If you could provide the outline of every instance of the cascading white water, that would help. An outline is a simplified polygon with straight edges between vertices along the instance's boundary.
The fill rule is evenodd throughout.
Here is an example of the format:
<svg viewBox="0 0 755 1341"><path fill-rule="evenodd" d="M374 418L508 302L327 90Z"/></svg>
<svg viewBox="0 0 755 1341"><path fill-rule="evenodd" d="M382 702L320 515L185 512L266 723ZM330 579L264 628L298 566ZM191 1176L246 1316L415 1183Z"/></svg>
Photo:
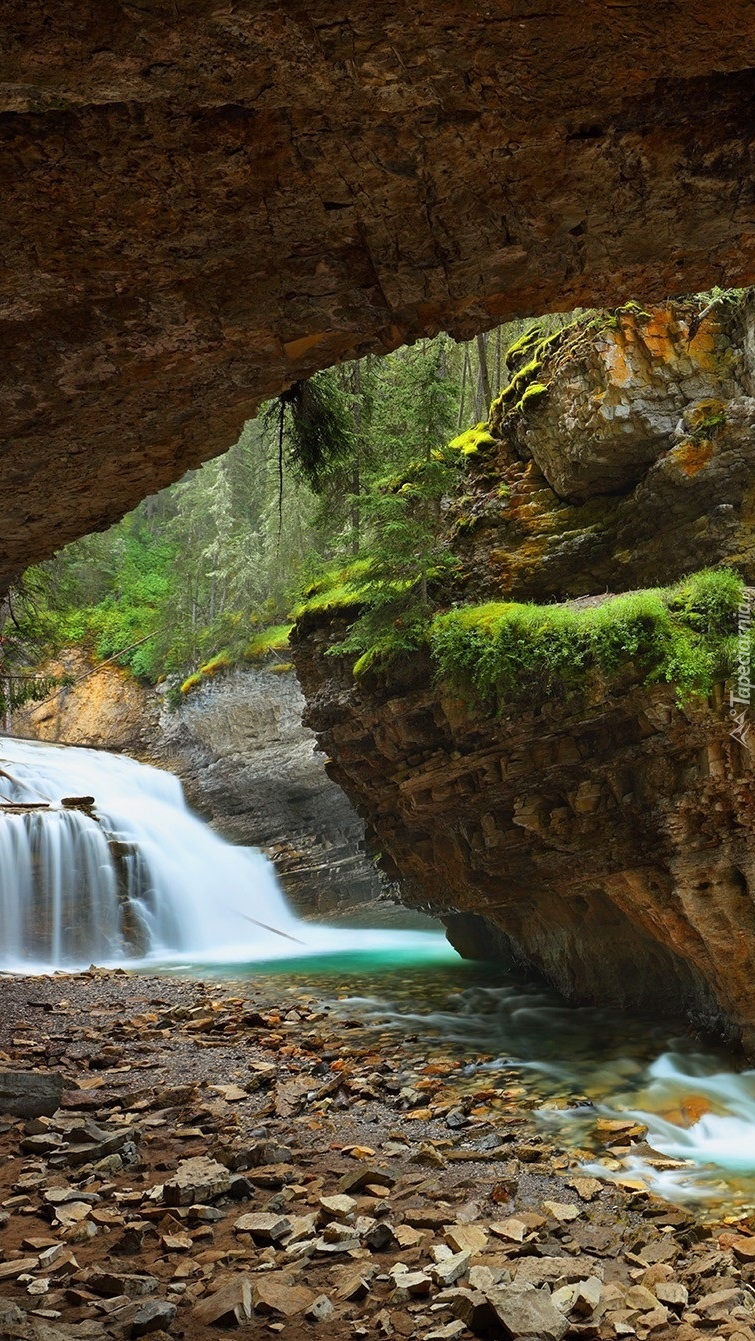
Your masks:
<svg viewBox="0 0 755 1341"><path fill-rule="evenodd" d="M287 907L271 864L259 851L228 845L186 808L180 782L172 774L105 752L0 737L0 827L0 968L25 972L142 960L232 963L337 951L415 945L419 955L441 939L433 933L347 930L300 922ZM94 797L92 812L61 805L66 798ZM49 808L12 811L8 806L45 806Z"/></svg>

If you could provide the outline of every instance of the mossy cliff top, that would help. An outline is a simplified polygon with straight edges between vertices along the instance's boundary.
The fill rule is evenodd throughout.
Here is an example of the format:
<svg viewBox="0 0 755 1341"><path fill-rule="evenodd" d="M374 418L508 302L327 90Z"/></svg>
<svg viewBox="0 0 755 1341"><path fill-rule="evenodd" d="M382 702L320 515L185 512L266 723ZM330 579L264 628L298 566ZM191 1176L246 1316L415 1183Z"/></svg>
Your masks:
<svg viewBox="0 0 755 1341"><path fill-rule="evenodd" d="M544 606L513 603L492 603L463 607L435 617L430 625L430 646L439 681L481 706L497 710L525 701L530 707L548 698L567 696L588 687L605 692L626 673L639 682L674 684L681 702L693 695L708 697L719 682L733 674L737 661L737 614L745 599L744 585L734 572L705 570L672 587L597 598L594 602Z"/></svg>

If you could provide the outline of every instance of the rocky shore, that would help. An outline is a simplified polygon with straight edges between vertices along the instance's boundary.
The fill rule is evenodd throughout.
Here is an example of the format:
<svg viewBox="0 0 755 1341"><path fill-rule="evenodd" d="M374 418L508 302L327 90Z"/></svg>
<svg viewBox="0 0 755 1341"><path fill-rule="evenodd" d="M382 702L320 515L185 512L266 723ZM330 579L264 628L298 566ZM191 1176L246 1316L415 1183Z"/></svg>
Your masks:
<svg viewBox="0 0 755 1341"><path fill-rule="evenodd" d="M556 1341L566 1337L755 1340L755 1226L746 1220L709 1223L636 1187L592 1177L578 1152L557 1149L539 1133L513 1069L487 1082L461 1059L418 1039L368 1033L318 990L256 982L201 982L92 970L76 976L4 979L0 1061L0 1162L0 1335L12 1341L155 1337L208 1341L232 1327L248 1337L413 1338L430 1341L477 1336ZM635 1123L596 1120L595 1137L614 1158L643 1147L645 1131Z"/></svg>

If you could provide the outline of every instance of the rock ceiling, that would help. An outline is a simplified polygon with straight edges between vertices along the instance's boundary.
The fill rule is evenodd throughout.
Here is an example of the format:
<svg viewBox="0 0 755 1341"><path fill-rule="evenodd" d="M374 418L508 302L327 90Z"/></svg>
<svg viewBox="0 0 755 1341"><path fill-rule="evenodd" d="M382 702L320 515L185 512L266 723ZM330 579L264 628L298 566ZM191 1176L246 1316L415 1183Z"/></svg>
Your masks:
<svg viewBox="0 0 755 1341"><path fill-rule="evenodd" d="M76 536L104 526L197 463L225 450L262 399L340 358L393 347L444 328L463 338L513 315L750 282L755 278L753 162L755 30L747 0L564 0L545 6L535 0L379 1L151 0L133 5L104 0L46 6L38 0L5 0L0 58L0 326L0 585Z"/></svg>

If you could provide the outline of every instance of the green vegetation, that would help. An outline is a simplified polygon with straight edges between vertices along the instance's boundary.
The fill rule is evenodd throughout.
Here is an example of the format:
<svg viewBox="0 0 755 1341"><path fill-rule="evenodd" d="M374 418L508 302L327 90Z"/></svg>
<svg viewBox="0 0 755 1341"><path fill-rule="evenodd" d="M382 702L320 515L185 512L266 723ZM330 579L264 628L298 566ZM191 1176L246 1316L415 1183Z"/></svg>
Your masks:
<svg viewBox="0 0 755 1341"><path fill-rule="evenodd" d="M476 345L468 351L442 336L380 359L371 357L316 376L308 384L297 384L244 431L231 451L144 503L114 528L71 545L50 562L29 571L13 594L14 632L0 644L0 673L28 676L34 667L70 644L85 648L95 659L115 656L136 675L154 682L166 678L171 702L244 659L281 653L274 630L288 628L292 607L354 603L353 581L370 567L374 548L385 569L378 532L385 522L395 539L400 529L387 512L422 512L426 472L441 469L448 454L461 469L461 454L443 448L459 424L459 365L474 371L481 357ZM417 562L404 557L398 561L417 578ZM385 480L399 480L396 500ZM334 584L332 572L347 574Z"/></svg>
<svg viewBox="0 0 755 1341"><path fill-rule="evenodd" d="M455 451L467 456L476 454L486 447L494 445L495 441L489 430L487 423L481 423L461 434L456 436L448 445L448 449L451 453Z"/></svg>
<svg viewBox="0 0 755 1341"><path fill-rule="evenodd" d="M490 711L522 700L533 706L552 696L565 696L630 671L646 683L664 682L676 685L680 702L694 695L705 696L732 671L736 654L736 613L743 589L742 581L729 569L703 571L672 587L616 596L591 606L500 603L463 607L434 617L430 631L430 645L440 679Z"/></svg>
<svg viewBox="0 0 755 1341"><path fill-rule="evenodd" d="M273 653L281 652L288 649L290 636L294 625L289 623L269 626L261 629L254 633L245 650L244 656L249 660L263 659Z"/></svg>

